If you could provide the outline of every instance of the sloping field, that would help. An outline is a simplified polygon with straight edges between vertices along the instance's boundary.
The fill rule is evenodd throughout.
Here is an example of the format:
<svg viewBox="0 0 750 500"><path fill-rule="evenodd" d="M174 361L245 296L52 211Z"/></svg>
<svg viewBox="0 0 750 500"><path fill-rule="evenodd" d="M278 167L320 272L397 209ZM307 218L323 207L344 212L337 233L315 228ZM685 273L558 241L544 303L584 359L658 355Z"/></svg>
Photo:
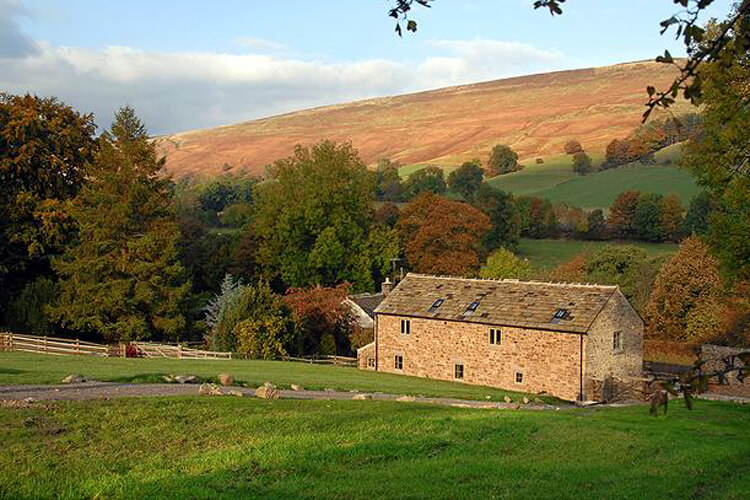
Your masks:
<svg viewBox="0 0 750 500"><path fill-rule="evenodd" d="M253 174L262 175L267 164L292 153L295 144L308 145L325 138L341 141L351 140L366 163L373 164L380 158L389 158L407 165L428 163L449 166L476 157L486 160L490 150L497 143L508 143L524 158L559 154L566 140L577 137L589 151L602 151L611 139L625 136L639 124L646 98L645 89L647 85L663 86L670 83L675 71L671 66L647 62L638 62L605 67L534 75L392 97L379 98L340 105L311 109L214 129L185 132L157 139L162 151L167 157L167 170L177 177L193 174L219 174L229 165L235 170L244 169Z"/></svg>

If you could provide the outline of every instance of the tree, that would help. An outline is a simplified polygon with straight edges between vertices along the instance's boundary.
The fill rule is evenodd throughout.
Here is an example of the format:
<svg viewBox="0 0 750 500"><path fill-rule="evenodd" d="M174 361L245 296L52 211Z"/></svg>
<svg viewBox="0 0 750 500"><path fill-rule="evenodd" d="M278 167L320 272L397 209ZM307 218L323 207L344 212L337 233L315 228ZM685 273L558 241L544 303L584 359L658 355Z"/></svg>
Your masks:
<svg viewBox="0 0 750 500"><path fill-rule="evenodd" d="M12 331L35 335L49 335L53 333L53 328L45 314L46 307L56 299L58 292L57 284L50 279L43 276L25 286L14 300L8 305L7 323Z"/></svg>
<svg viewBox="0 0 750 500"><path fill-rule="evenodd" d="M431 193L424 193L407 205L403 210L396 228L404 244L406 256L409 266L417 272L432 274L457 275L470 275L476 272L479 266L479 244L481 239L491 226L489 217L479 210L465 203L447 200Z"/></svg>
<svg viewBox="0 0 750 500"><path fill-rule="evenodd" d="M674 194L670 194L662 199L661 204L661 226L664 238L669 241L677 241L680 239L683 222L683 212L684 212L680 198Z"/></svg>
<svg viewBox="0 0 750 500"><path fill-rule="evenodd" d="M607 146L605 152L605 159L601 167L603 169L607 169L616 167L632 161L629 150L629 145L627 140L613 139Z"/></svg>
<svg viewBox="0 0 750 500"><path fill-rule="evenodd" d="M681 233L688 236L693 234L703 236L708 232L709 218L712 211L712 204L710 195L707 191L702 191L691 200L687 212L683 221Z"/></svg>
<svg viewBox="0 0 750 500"><path fill-rule="evenodd" d="M448 177L448 186L455 192L460 194L466 199L470 199L482 183L483 175L483 171L480 165L474 162L464 162L459 168L451 172Z"/></svg>
<svg viewBox="0 0 750 500"><path fill-rule="evenodd" d="M662 196L658 194L647 193L640 196L633 217L633 226L636 237L642 240L654 242L661 242L664 238L664 232L662 226Z"/></svg>
<svg viewBox="0 0 750 500"><path fill-rule="evenodd" d="M587 272L587 267L589 255L586 253L579 253L570 260L560 264L543 274L543 279L549 281L577 283L583 283L588 281Z"/></svg>
<svg viewBox="0 0 750 500"><path fill-rule="evenodd" d="M486 265L482 266L479 273L482 278L497 279L513 278L514 279L528 279L531 275L531 265L527 259L521 259L512 252L504 248L500 248L492 253L488 258Z"/></svg>
<svg viewBox="0 0 750 500"><path fill-rule="evenodd" d="M487 171L488 177L492 177L520 170L524 167L518 163L518 154L506 145L496 145L492 150L487 165Z"/></svg>
<svg viewBox="0 0 750 500"><path fill-rule="evenodd" d="M87 175L87 166L96 151L95 126L92 114L83 115L54 98L41 98L29 95L19 96L0 93L0 218L3 222L0 226L0 320L13 296L19 293L23 287L41 277L55 278L50 269L50 258L63 252L75 235L75 226L68 209L68 201L75 197L85 183Z"/></svg>
<svg viewBox="0 0 750 500"><path fill-rule="evenodd" d="M647 326L647 333L650 337L668 340L698 342L709 340L718 333L715 319L707 316L714 316L723 290L723 285L718 270L717 262L710 253L708 246L695 236L691 236L682 242L676 255L663 266L656 279L651 297L645 311ZM703 328L714 325L706 330L701 330L698 326Z"/></svg>
<svg viewBox="0 0 750 500"><path fill-rule="evenodd" d="M472 201L473 205L490 217L491 229L483 236L482 243L486 249L492 249L500 247L515 248L520 237L521 223L518 211L512 195L493 187L486 183L482 183L477 190Z"/></svg>
<svg viewBox="0 0 750 500"><path fill-rule="evenodd" d="M594 209L587 215L588 225L588 231L586 235L587 239L596 240L603 240L608 238L608 230L602 209Z"/></svg>
<svg viewBox="0 0 750 500"><path fill-rule="evenodd" d="M635 297L637 277L641 266L646 260L647 256L645 251L633 246L618 246L608 245L593 253L589 258L586 267L588 279L593 282L608 285L618 285L626 297L631 300Z"/></svg>
<svg viewBox="0 0 750 500"><path fill-rule="evenodd" d="M556 233L557 227L557 221L552 203L548 199L536 197L521 196L517 200L517 207L520 215L521 225L521 235L533 238L542 238L549 237Z"/></svg>
<svg viewBox="0 0 750 500"><path fill-rule="evenodd" d="M581 144L578 140L568 140L564 146L564 150L565 154L570 155L574 155L578 153L583 153L584 149Z"/></svg>
<svg viewBox="0 0 750 500"><path fill-rule="evenodd" d="M443 170L439 167L433 166L428 166L413 173L408 177L404 187L408 199L411 199L420 195L420 194L428 191L437 194L445 193L446 187Z"/></svg>
<svg viewBox="0 0 750 500"><path fill-rule="evenodd" d="M634 237L636 233L635 222L635 215L641 194L637 191L628 190L621 193L612 204L608 218L608 223L615 236L622 238L630 238Z"/></svg>
<svg viewBox="0 0 750 500"><path fill-rule="evenodd" d="M356 290L368 290L373 288L372 263L367 249L375 190L374 181L350 143L336 144L330 141L322 141L311 148L297 147L293 156L276 161L271 169L271 180L257 186L255 200L256 209L250 230L257 235L258 246L256 257L265 277L270 280L279 277L288 285L296 288L317 285L331 286L344 282L350 282Z"/></svg>
<svg viewBox="0 0 750 500"><path fill-rule="evenodd" d="M289 310L283 299L272 292L267 282L262 282L257 285L244 288L241 296L236 306L238 321L232 329L232 335L236 341L236 351L254 358L271 359L287 355L287 350L292 340L292 327Z"/></svg>
<svg viewBox="0 0 750 500"><path fill-rule="evenodd" d="M343 284L336 287L317 287L305 289L297 288L291 289L284 298L286 303L292 312L294 324L294 339L295 351L298 355L313 354L334 354L338 352L336 345L341 345L343 350L349 350L348 341L353 325L351 310L345 301L349 292L349 285ZM333 337L326 341L327 334ZM333 339L333 349L329 343Z"/></svg>
<svg viewBox="0 0 750 500"><path fill-rule="evenodd" d="M736 59L730 69L717 62L705 66L701 72L703 83L703 94L700 102L703 106L703 119L702 132L693 140L689 141L683 162L697 178L699 184L710 194L710 200L701 200L703 213L711 209L708 221L707 241L721 264L724 276L740 281L750 279L750 175L750 136L746 133L750 128L750 110L747 105L750 94L750 56L746 53ZM742 2L743 7L748 6L750 2Z"/></svg>
<svg viewBox="0 0 750 500"><path fill-rule="evenodd" d="M398 169L398 164L393 163L387 159L381 159L378 163L376 174L377 199L381 201L398 202L402 201L404 194L404 190Z"/></svg>
<svg viewBox="0 0 750 500"><path fill-rule="evenodd" d="M52 263L62 282L59 303L50 308L51 316L65 328L98 335L108 340L130 340L157 336L178 339L187 325L182 309L190 289L190 282L178 258L179 229L176 223L171 181L162 175L163 159L157 158L155 146L149 139L144 126L130 107L118 110L111 130L101 135L99 150L91 167L91 178L75 200L72 213L79 227L77 244L69 249L62 258L55 259Z"/></svg>
<svg viewBox="0 0 750 500"><path fill-rule="evenodd" d="M581 151L574 154L572 159L573 165L573 171L580 175L586 175L592 171L592 163L590 158L585 152Z"/></svg>
<svg viewBox="0 0 750 500"><path fill-rule="evenodd" d="M388 202L381 205L376 208L373 217L373 222L392 229L398 221L399 213L398 207L394 203Z"/></svg>

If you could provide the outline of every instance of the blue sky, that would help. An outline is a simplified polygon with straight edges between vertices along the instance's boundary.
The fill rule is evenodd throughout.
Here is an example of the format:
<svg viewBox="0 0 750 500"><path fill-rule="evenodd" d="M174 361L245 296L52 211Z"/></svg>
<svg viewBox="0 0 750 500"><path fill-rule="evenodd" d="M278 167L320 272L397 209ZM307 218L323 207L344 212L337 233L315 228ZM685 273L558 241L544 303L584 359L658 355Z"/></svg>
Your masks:
<svg viewBox="0 0 750 500"><path fill-rule="evenodd" d="M155 134L227 124L301 108L551 70L597 66L652 58L666 48L678 55L684 50L671 36L659 36L658 22L677 11L671 0L568 0L563 16L553 18L546 12L532 9L533 0L435 0L433 9L414 9L421 29L400 39L393 32L393 20L386 16L389 0L291 0L271 2L256 0L106 0L0 0L0 88L7 91L56 95L82 110L95 112L100 125L106 126L115 108L126 103L133 105ZM707 15L726 15L731 0L718 0Z"/></svg>

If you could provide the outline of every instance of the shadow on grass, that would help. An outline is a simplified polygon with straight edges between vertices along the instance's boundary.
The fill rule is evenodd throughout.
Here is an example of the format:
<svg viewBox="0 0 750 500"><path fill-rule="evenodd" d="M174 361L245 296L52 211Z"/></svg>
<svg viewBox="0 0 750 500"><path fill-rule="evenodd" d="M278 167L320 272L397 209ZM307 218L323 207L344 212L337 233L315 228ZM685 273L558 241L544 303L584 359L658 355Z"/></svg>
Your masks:
<svg viewBox="0 0 750 500"><path fill-rule="evenodd" d="M25 370L21 370L9 368L0 367L0 374L14 374L12 375L26 373L29 371Z"/></svg>

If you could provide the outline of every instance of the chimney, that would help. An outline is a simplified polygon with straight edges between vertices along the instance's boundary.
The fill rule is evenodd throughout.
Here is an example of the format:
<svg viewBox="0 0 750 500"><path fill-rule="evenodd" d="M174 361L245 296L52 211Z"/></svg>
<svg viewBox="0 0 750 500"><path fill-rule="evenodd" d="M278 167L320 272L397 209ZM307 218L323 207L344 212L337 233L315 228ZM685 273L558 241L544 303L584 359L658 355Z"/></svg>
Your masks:
<svg viewBox="0 0 750 500"><path fill-rule="evenodd" d="M382 284L381 287L381 292L385 298L386 297L387 297L393 288L393 284L387 276L385 280Z"/></svg>

